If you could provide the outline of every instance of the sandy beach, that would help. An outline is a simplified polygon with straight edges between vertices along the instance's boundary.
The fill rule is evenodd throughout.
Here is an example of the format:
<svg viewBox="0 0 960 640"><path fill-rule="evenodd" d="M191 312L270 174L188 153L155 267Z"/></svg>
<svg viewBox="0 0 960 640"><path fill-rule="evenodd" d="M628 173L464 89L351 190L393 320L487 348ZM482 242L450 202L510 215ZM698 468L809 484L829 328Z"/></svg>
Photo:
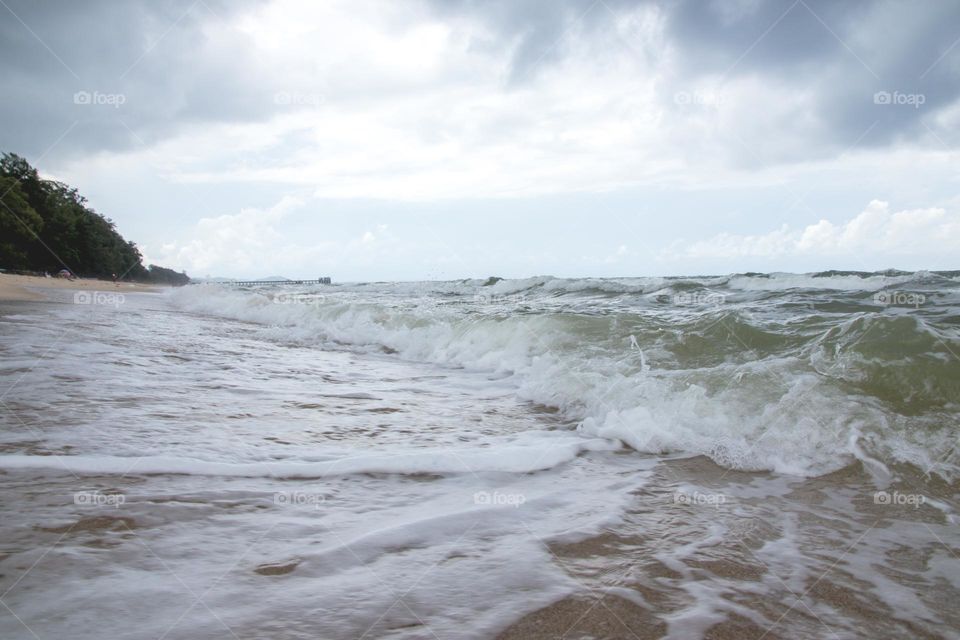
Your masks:
<svg viewBox="0 0 960 640"><path fill-rule="evenodd" d="M111 281L95 279L80 279L70 280L61 278L0 274L0 301L22 300L31 301L42 301L50 299L36 289L84 290L132 292L152 292L161 291L163 287L146 284L123 282L115 283Z"/></svg>

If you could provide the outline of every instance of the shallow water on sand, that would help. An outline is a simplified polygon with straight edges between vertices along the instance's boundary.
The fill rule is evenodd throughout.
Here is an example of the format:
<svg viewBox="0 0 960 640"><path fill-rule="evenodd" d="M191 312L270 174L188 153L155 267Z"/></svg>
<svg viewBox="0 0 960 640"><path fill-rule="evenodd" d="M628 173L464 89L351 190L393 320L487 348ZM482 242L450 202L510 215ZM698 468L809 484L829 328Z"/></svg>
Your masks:
<svg viewBox="0 0 960 640"><path fill-rule="evenodd" d="M956 480L950 475L953 408L926 385L932 417L909 404L884 408L887 427L946 424L947 435L883 440L871 418L879 406L859 397L885 380L843 377L844 390L813 391L827 406L792 423L809 441L754 442L758 469L739 463L733 416L772 422L772 429L743 437L776 440L791 432L777 422L800 398L758 383L747 395L775 403L767 414L720 387L675 396L672 427L682 436L696 415L714 427L715 445L691 431L658 454L643 445L652 432L668 445L653 394L664 393L662 370L680 370L706 389L707 368L740 367L741 380L750 381L750 358L735 363L736 343L700 351L701 373L663 355L685 347L629 327L644 362L627 343L626 360L612 359L592 319L638 312L629 296L577 292L580 315L570 318L570 301L554 294L524 300L470 298L451 305L450 294L394 288L371 291L358 287L261 304L251 293L196 289L170 295L126 294L121 304L73 304L72 293L53 303L4 303L0 308L0 546L0 638L457 638L604 637L629 638L958 637L960 570ZM782 388L820 389L779 346L766 362L777 376L795 375ZM808 352L810 367L825 366L830 381L856 368ZM705 412L703 399L726 403L727 421ZM824 329L823 342L843 340L842 322ZM929 447L930 465L913 463L920 445ZM533 338L510 322L538 322ZM822 424L831 412L850 420Z"/></svg>

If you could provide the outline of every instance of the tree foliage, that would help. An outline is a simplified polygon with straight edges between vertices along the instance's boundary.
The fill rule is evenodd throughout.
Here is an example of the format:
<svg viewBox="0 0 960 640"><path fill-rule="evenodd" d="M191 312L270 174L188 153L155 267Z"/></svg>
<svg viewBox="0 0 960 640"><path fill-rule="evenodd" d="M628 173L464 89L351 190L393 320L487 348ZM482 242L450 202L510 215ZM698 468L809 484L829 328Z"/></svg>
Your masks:
<svg viewBox="0 0 960 640"><path fill-rule="evenodd" d="M29 269L31 265L27 250L41 235L44 221L29 203L26 196L15 179L0 175L0 264L7 268L20 270Z"/></svg>
<svg viewBox="0 0 960 640"><path fill-rule="evenodd" d="M54 272L65 269L82 276L109 278L114 274L123 279L162 282L166 284L184 284L190 280L186 275L152 265L150 270L144 268L140 251L135 244L124 239L117 231L114 223L91 208L75 188L57 181L41 179L36 169L23 158L13 153L5 153L0 160L0 268Z"/></svg>
<svg viewBox="0 0 960 640"><path fill-rule="evenodd" d="M151 264L148 269L150 281L159 284L163 284L177 286L188 284L190 279L185 272L177 272L171 269Z"/></svg>

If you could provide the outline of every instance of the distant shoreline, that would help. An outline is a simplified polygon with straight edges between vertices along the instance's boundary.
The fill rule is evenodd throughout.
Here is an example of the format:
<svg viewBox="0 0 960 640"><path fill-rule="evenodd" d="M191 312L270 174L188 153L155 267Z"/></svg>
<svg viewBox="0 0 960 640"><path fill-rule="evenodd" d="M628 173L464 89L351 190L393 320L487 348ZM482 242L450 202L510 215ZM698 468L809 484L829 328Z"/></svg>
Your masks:
<svg viewBox="0 0 960 640"><path fill-rule="evenodd" d="M164 286L125 282L121 281L117 283L111 281L94 279L76 279L72 280L61 278L0 274L0 301L46 301L50 298L31 289L92 290L110 292L156 292L164 290Z"/></svg>

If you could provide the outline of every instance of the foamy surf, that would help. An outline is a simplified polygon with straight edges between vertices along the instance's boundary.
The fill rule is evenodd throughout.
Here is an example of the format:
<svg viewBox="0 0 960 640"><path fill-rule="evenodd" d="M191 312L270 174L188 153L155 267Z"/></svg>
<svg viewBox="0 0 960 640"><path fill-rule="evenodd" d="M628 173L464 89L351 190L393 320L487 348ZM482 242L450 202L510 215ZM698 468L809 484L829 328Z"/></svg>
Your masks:
<svg viewBox="0 0 960 640"><path fill-rule="evenodd" d="M559 279L546 277L517 280L345 285L302 292L238 291L223 287L190 287L174 293L173 302L184 309L258 323L261 337L326 348L383 349L403 359L510 376L519 397L560 410L585 436L616 439L641 452L705 455L728 468L814 475L835 471L860 458L859 451L890 463L908 463L950 478L957 472L958 455L945 433L956 411L959 342L954 330L935 320L950 305L958 285L949 274L767 274L703 278ZM926 409L903 411L903 401L920 402ZM923 302L923 307L897 303L900 297Z"/></svg>
<svg viewBox="0 0 960 640"><path fill-rule="evenodd" d="M381 455L359 454L330 460L309 462L281 460L254 462L226 462L183 457L153 456L25 455L0 455L0 469L41 469L72 474L115 475L158 474L240 477L260 477L317 479L340 475L359 474L410 474L527 473L549 469L573 459L583 452L616 450L619 446L601 439L546 438L538 444L527 446L501 446L485 450L453 449L422 450Z"/></svg>
<svg viewBox="0 0 960 640"><path fill-rule="evenodd" d="M811 274L801 277L750 275L730 277L386 283L242 290L191 286L166 297L130 295L122 307L26 304L1 315L2 375L8 386L0 448L0 588L16 584L3 601L41 637L214 638L233 632L242 637L512 638L549 637L820 637L935 637L960 625L953 603L960 594L956 523L957 282L942 274ZM0 636L17 637L19 622L0 613ZM50 344L65 326L84 338Z"/></svg>

